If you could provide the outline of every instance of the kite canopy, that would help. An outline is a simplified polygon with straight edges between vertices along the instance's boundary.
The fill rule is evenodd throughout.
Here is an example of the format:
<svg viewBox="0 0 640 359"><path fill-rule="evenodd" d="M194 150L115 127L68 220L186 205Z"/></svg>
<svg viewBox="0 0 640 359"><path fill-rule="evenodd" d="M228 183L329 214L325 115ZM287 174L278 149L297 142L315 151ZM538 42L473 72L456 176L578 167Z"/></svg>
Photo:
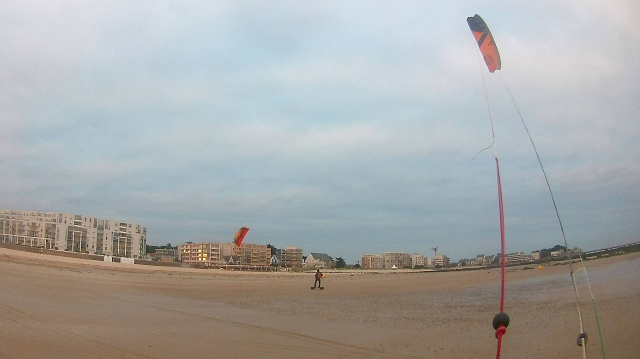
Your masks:
<svg viewBox="0 0 640 359"><path fill-rule="evenodd" d="M241 246L243 240L245 236L249 230L249 228L245 227L241 227L236 234L234 238L234 242L237 246Z"/></svg>
<svg viewBox="0 0 640 359"><path fill-rule="evenodd" d="M477 14L473 17L468 17L467 22L477 42L486 64L490 72L492 73L496 70L501 70L501 62L497 47L491 33L483 19Z"/></svg>

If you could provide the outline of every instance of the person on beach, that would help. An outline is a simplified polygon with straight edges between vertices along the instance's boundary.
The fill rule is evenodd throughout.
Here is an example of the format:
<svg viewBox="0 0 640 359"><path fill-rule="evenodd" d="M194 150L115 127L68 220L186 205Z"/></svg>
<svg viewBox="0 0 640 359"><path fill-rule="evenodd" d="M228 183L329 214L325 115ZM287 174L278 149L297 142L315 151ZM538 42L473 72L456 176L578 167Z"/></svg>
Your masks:
<svg viewBox="0 0 640 359"><path fill-rule="evenodd" d="M323 275L318 268L315 274L315 279L313 288L316 288L316 283L320 289L321 287L321 279Z"/></svg>

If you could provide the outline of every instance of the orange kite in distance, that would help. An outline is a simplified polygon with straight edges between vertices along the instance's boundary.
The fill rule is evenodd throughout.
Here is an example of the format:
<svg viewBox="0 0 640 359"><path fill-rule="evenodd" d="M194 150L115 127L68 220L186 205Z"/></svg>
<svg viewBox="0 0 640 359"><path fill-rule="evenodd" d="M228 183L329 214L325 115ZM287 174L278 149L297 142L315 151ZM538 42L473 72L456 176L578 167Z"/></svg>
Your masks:
<svg viewBox="0 0 640 359"><path fill-rule="evenodd" d="M245 227L241 227L236 234L233 241L237 246L241 246L243 240L249 230L249 228Z"/></svg>

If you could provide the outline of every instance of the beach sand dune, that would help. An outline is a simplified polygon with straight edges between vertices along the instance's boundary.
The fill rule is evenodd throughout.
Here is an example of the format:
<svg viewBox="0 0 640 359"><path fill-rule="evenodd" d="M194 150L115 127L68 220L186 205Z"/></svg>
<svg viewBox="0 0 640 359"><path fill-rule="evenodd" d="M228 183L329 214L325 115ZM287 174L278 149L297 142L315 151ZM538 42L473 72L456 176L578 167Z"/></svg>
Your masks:
<svg viewBox="0 0 640 359"><path fill-rule="evenodd" d="M444 358L495 357L496 341L491 321L499 309L499 271L495 269L444 273L352 272L327 272L323 290L311 290L313 273L257 273L153 267L89 261L21 252L0 248L0 358L185 358L189 357L268 358ZM503 341L503 358L582 358L576 342L579 326L574 294L567 264L537 269L509 268L505 309L512 319ZM600 318L607 355L612 358L636 358L640 352L640 253L586 262ZM588 345L590 359L602 357L595 317L584 275L577 273L584 322L590 338Z"/></svg>

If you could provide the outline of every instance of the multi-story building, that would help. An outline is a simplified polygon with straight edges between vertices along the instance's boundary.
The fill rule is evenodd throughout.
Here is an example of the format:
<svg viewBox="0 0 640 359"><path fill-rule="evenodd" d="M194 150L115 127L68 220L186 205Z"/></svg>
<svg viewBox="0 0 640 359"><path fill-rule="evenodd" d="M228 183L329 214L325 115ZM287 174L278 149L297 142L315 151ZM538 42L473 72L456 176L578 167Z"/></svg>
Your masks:
<svg viewBox="0 0 640 359"><path fill-rule="evenodd" d="M282 251L281 264L282 267L302 267L303 263L303 252L301 248L297 247L287 247Z"/></svg>
<svg viewBox="0 0 640 359"><path fill-rule="evenodd" d="M421 266L424 267L425 265L425 259L424 255L420 254L413 254L412 257L412 263L411 267L414 268L417 266Z"/></svg>
<svg viewBox="0 0 640 359"><path fill-rule="evenodd" d="M484 256L482 265L487 266L491 265L495 261L496 257L495 255L491 255L487 256Z"/></svg>
<svg viewBox="0 0 640 359"><path fill-rule="evenodd" d="M202 243L187 243L178 245L178 261L185 263L195 264L216 265L220 263L221 259L221 248L220 243L204 242Z"/></svg>
<svg viewBox="0 0 640 359"><path fill-rule="evenodd" d="M266 245L245 243L238 247L235 243L224 243L204 242L202 243L187 243L178 245L178 251L179 261L184 263L212 265L222 265L227 263L223 257L233 257L233 261L245 265L270 266L270 261L269 250Z"/></svg>
<svg viewBox="0 0 640 359"><path fill-rule="evenodd" d="M382 252L383 267L386 269L390 269L394 267L399 268L411 268L412 262L412 258L411 254L403 252Z"/></svg>
<svg viewBox="0 0 640 359"><path fill-rule="evenodd" d="M447 267L449 264L449 259L446 255L440 254L436 254L433 260L434 266Z"/></svg>
<svg viewBox="0 0 640 359"><path fill-rule="evenodd" d="M530 255L527 255L523 252L518 252L514 253L506 254L506 263L510 263L511 264L516 263L520 263L531 262L532 260Z"/></svg>
<svg viewBox="0 0 640 359"><path fill-rule="evenodd" d="M535 261L541 260L541 252L539 251L535 251L531 253L531 258L534 262Z"/></svg>
<svg viewBox="0 0 640 359"><path fill-rule="evenodd" d="M361 265L363 269L382 269L383 267L383 261L381 256L380 255L370 254L364 254L362 257L361 261Z"/></svg>
<svg viewBox="0 0 640 359"><path fill-rule="evenodd" d="M270 250L266 245L258 244L244 243L240 246L238 246L234 243L220 243L221 252L223 256L237 256L241 258L243 264L248 265L270 266Z"/></svg>
<svg viewBox="0 0 640 359"><path fill-rule="evenodd" d="M434 266L433 260L427 257L424 257L424 264L426 268L433 268Z"/></svg>
<svg viewBox="0 0 640 359"><path fill-rule="evenodd" d="M36 211L0 210L0 243L16 244L58 250L94 254L100 254L132 258L140 258L145 254L147 229L139 224L95 218L97 217L57 212L53 213L48 213Z"/></svg>

